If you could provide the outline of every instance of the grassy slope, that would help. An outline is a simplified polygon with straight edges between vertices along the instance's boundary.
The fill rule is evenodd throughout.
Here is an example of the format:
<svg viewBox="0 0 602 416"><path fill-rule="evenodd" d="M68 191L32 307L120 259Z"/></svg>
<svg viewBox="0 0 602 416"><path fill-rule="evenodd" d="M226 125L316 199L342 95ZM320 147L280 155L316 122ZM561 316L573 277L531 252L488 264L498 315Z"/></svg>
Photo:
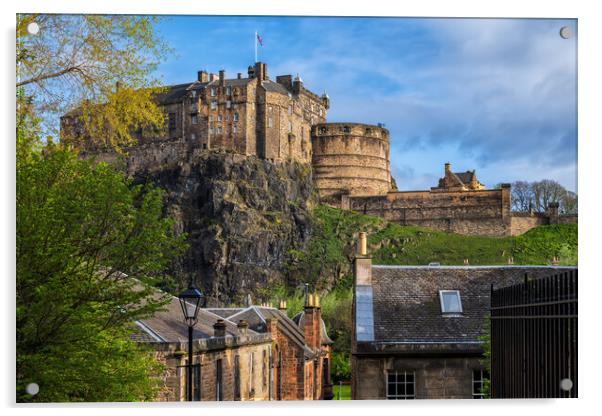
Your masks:
<svg viewBox="0 0 602 416"><path fill-rule="evenodd" d="M563 264L577 264L577 224L568 224L536 227L523 235L515 237L490 237L468 236L442 232L419 227L405 227L376 218L319 205L314 211L314 215L324 233L315 236L319 246L325 246L328 259L334 261L340 259L353 248L354 234L360 231L367 231L374 264L425 265L431 262L438 262L444 265L462 265L467 258L471 265L498 265L507 264L509 256L514 258L514 264L549 264L553 256L560 256Z"/></svg>

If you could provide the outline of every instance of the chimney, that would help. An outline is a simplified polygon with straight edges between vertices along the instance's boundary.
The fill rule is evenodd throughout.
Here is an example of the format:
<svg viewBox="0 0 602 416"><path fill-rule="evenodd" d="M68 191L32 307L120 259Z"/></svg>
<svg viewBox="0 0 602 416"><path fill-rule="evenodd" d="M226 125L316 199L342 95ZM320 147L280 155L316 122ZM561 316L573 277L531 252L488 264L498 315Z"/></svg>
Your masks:
<svg viewBox="0 0 602 416"><path fill-rule="evenodd" d="M214 337L225 337L226 333L226 324L225 324L223 319L218 319L216 323L213 325L214 331Z"/></svg>
<svg viewBox="0 0 602 416"><path fill-rule="evenodd" d="M278 318L276 317L273 317L266 319L267 328L267 332L271 333L274 338L277 332L277 328Z"/></svg>
<svg viewBox="0 0 602 416"><path fill-rule="evenodd" d="M276 82L280 84L285 87L288 91L292 91L292 76L290 75L282 75L276 77Z"/></svg>
<svg viewBox="0 0 602 416"><path fill-rule="evenodd" d="M321 311L319 305L319 299L317 294L308 294L304 311L304 326L303 330L304 332L305 344L311 349L315 351L319 350L321 346Z"/></svg>
<svg viewBox="0 0 602 416"><path fill-rule="evenodd" d="M204 83L208 82L208 75L207 71L203 70L201 70L197 72L197 80L202 83Z"/></svg>
<svg viewBox="0 0 602 416"><path fill-rule="evenodd" d="M242 73L238 72L240 73L237 73L237 79L242 79Z"/></svg>
<svg viewBox="0 0 602 416"><path fill-rule="evenodd" d="M364 232L360 232L357 247L356 256L355 256L353 269L354 273L354 279L355 285L371 285L372 260L370 255L368 255L367 248L367 234Z"/></svg>
<svg viewBox="0 0 602 416"><path fill-rule="evenodd" d="M209 76L209 81L214 81L218 79L217 75L213 73L212 72Z"/></svg>
<svg viewBox="0 0 602 416"><path fill-rule="evenodd" d="M225 84L225 69L224 71L223 69L219 71L219 80L220 86L224 86Z"/></svg>
<svg viewBox="0 0 602 416"><path fill-rule="evenodd" d="M248 327L249 325L247 321L245 320L239 320L238 325L237 323L238 335L241 336L246 336L248 333Z"/></svg>
<svg viewBox="0 0 602 416"><path fill-rule="evenodd" d="M446 164L445 162L445 174L451 173L451 165L448 161Z"/></svg>
<svg viewBox="0 0 602 416"><path fill-rule="evenodd" d="M299 75L298 73L297 75L293 81L293 91L295 94L299 94L303 84L303 81Z"/></svg>
<svg viewBox="0 0 602 416"><path fill-rule="evenodd" d="M255 65L255 69L254 74L255 72L255 77L259 79L260 81L264 81L268 79L267 70L267 64L261 62L257 62Z"/></svg>

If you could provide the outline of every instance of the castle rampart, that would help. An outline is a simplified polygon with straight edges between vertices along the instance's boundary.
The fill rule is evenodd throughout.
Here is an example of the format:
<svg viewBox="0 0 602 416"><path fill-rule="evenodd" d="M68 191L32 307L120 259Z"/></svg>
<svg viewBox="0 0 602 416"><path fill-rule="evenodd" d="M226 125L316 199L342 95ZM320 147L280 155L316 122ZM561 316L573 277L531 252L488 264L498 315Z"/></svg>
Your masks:
<svg viewBox="0 0 602 416"><path fill-rule="evenodd" d="M312 147L313 151L312 164L314 172L314 182L322 200L326 202L340 201L341 195L359 196L376 195L384 195L391 190L391 181L389 157L389 131L383 128L371 125L355 123L323 123L312 126Z"/></svg>

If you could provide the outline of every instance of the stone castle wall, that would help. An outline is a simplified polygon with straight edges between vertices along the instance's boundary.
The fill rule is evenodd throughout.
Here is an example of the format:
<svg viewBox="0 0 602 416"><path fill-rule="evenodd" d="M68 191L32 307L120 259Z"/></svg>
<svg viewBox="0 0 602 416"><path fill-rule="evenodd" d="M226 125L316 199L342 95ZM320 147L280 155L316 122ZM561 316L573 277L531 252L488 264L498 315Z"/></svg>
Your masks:
<svg viewBox="0 0 602 416"><path fill-rule="evenodd" d="M389 134L386 129L370 125L354 123L325 123L312 126L312 145L313 153L312 164L314 172L314 182L322 200L326 202L340 201L341 195L347 194L353 196L384 195L391 190L391 181L389 155Z"/></svg>
<svg viewBox="0 0 602 416"><path fill-rule="evenodd" d="M390 192L385 195L377 196L352 196L348 198L343 197L342 207L368 215L378 216L390 221L405 225L421 226L448 232L470 235L505 236L511 234L510 187L505 187L501 189L470 191L437 192L425 191L401 192Z"/></svg>

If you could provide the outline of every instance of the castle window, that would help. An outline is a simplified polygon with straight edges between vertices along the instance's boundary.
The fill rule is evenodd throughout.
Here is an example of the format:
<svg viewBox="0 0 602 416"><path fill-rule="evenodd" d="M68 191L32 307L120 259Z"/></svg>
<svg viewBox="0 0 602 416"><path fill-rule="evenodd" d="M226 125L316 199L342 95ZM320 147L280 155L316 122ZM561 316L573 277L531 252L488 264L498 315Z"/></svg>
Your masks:
<svg viewBox="0 0 602 416"><path fill-rule="evenodd" d="M291 115L293 114L293 108L292 104L288 106L288 114Z"/></svg>
<svg viewBox="0 0 602 416"><path fill-rule="evenodd" d="M233 117L233 121L236 122L239 120L239 115L238 113L234 113Z"/></svg>
<svg viewBox="0 0 602 416"><path fill-rule="evenodd" d="M290 120L288 124L289 125L288 132L291 133L292 133L293 129L293 124Z"/></svg>
<svg viewBox="0 0 602 416"><path fill-rule="evenodd" d="M227 109L231 108L232 104L232 103L229 99L226 103L226 108L229 108Z"/></svg>
<svg viewBox="0 0 602 416"><path fill-rule="evenodd" d="M169 113L168 116L168 129L171 130L175 130L176 128L176 114L174 113Z"/></svg>
<svg viewBox="0 0 602 416"><path fill-rule="evenodd" d="M222 128L220 125L218 128L218 134L221 135L222 133Z"/></svg>
<svg viewBox="0 0 602 416"><path fill-rule="evenodd" d="M217 109L217 101L213 100L212 102L211 100L211 109L213 110Z"/></svg>
<svg viewBox="0 0 602 416"><path fill-rule="evenodd" d="M217 94L217 88L213 87L212 89L211 87L211 96L216 96Z"/></svg>
<svg viewBox="0 0 602 416"><path fill-rule="evenodd" d="M222 114L218 114L217 119L218 122L221 122L223 118L222 119Z"/></svg>
<svg viewBox="0 0 602 416"><path fill-rule="evenodd" d="M227 88L227 95L231 95L232 93L232 88L233 87L229 86Z"/></svg>
<svg viewBox="0 0 602 416"><path fill-rule="evenodd" d="M270 116L268 119L268 127L271 128L273 127L273 120Z"/></svg>
<svg viewBox="0 0 602 416"><path fill-rule="evenodd" d="M319 113L320 116L323 116L323 112L322 108L320 108Z"/></svg>
<svg viewBox="0 0 602 416"><path fill-rule="evenodd" d="M483 393L483 389L485 380L489 378L489 376L486 370L473 370L473 399L485 399L485 394Z"/></svg>
<svg viewBox="0 0 602 416"><path fill-rule="evenodd" d="M210 135L213 136L214 134L214 129L212 126L209 130Z"/></svg>
<svg viewBox="0 0 602 416"><path fill-rule="evenodd" d="M191 117L191 123L194 125L196 125L198 121L198 117L197 114L192 114Z"/></svg>

